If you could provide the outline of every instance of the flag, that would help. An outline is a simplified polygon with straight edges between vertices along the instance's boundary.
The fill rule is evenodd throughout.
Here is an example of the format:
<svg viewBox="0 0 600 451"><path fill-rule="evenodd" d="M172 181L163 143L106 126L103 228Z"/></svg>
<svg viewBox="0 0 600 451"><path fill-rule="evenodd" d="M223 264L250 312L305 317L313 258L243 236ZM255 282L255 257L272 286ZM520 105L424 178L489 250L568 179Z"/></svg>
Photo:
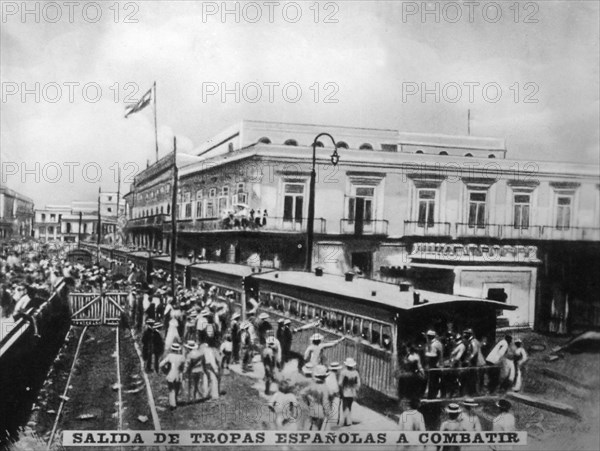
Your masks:
<svg viewBox="0 0 600 451"><path fill-rule="evenodd" d="M126 110L125 119L131 114L138 112L145 108L151 101L153 96L152 92L153 88L150 88L144 95L136 104L128 105L126 106Z"/></svg>

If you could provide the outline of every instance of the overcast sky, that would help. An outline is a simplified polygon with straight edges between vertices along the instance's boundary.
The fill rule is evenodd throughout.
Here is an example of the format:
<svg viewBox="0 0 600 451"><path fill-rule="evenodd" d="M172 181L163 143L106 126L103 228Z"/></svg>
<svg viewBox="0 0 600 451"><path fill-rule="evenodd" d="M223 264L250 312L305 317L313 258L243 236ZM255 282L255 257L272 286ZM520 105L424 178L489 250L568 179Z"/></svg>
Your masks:
<svg viewBox="0 0 600 451"><path fill-rule="evenodd" d="M1 45L1 154L4 178L9 186L33 198L37 205L67 203L76 200L93 200L98 189L116 190L115 163L125 166L123 174L131 175L155 157L152 108L148 108L124 120L124 97L138 89L131 97L138 99L157 81L160 157L171 150L173 133L177 135L180 150L187 152L224 128L244 118L279 121L397 129L408 132L467 134L467 109L472 111L471 135L505 138L509 157L531 161L550 160L599 164L599 1L530 2L499 2L500 12L489 1L470 7L462 2L429 4L439 10L439 23L433 13L422 17L422 2L321 2L316 9L313 2L239 5L239 24L234 14L221 16L221 2L156 2L102 3L99 10L83 0L70 11L63 3L23 16L21 2L2 2ZM231 90L240 82L239 103L231 93L222 101L220 93L203 98L203 89L225 86ZM439 82L440 96L436 103L435 95L408 94L424 87L433 91ZM281 90L288 83L303 89L294 103L295 89ZM35 162L40 162L39 172L24 175L22 163L35 172ZM262 96L257 101L253 82L263 87ZM95 183L95 162L102 170L100 181ZM23 97L23 88L39 92ZM73 83L73 99L69 98L69 83ZM268 83L274 86L270 103ZM33 12L37 2L28 2ZM100 10L103 16L93 23ZM469 83L474 89L470 100Z"/></svg>

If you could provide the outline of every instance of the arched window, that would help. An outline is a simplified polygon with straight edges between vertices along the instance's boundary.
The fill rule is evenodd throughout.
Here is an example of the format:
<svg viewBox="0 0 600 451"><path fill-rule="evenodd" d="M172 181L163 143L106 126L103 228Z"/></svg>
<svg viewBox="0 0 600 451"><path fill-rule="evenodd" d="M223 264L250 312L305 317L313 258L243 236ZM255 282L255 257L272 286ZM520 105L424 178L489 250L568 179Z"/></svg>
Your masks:
<svg viewBox="0 0 600 451"><path fill-rule="evenodd" d="M493 154L491 154L487 157L491 159L495 158L497 157Z"/></svg>
<svg viewBox="0 0 600 451"><path fill-rule="evenodd" d="M371 144L367 143L363 143L359 148L359 150L373 150L373 146Z"/></svg>
<svg viewBox="0 0 600 451"><path fill-rule="evenodd" d="M468 153L463 156L467 157L472 157L474 156L470 153Z"/></svg>
<svg viewBox="0 0 600 451"><path fill-rule="evenodd" d="M321 141L317 141L315 145L317 147L324 147L324 145Z"/></svg>
<svg viewBox="0 0 600 451"><path fill-rule="evenodd" d="M297 146L298 144L296 140L294 139L289 139L284 142L284 145L291 146Z"/></svg>
<svg viewBox="0 0 600 451"><path fill-rule="evenodd" d="M440 153L439 151L439 155L443 155L447 156L449 154L445 151L441 151Z"/></svg>
<svg viewBox="0 0 600 451"><path fill-rule="evenodd" d="M336 144L337 148L340 148L349 149L349 145L345 142L344 141L340 141Z"/></svg>
<svg viewBox="0 0 600 451"><path fill-rule="evenodd" d="M419 154L423 154L423 151L422 150L418 150L414 153Z"/></svg>
<svg viewBox="0 0 600 451"><path fill-rule="evenodd" d="M267 144L271 144L271 140L267 137L263 137L258 140L259 143Z"/></svg>

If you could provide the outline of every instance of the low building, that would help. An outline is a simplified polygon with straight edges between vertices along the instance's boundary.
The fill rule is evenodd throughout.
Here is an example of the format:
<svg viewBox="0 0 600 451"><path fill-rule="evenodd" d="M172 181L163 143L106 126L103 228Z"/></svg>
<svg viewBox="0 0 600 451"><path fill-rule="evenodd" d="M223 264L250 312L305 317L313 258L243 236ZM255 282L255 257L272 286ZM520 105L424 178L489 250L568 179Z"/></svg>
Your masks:
<svg viewBox="0 0 600 451"><path fill-rule="evenodd" d="M10 189L2 184L0 184L0 239L33 237L34 203L32 199Z"/></svg>

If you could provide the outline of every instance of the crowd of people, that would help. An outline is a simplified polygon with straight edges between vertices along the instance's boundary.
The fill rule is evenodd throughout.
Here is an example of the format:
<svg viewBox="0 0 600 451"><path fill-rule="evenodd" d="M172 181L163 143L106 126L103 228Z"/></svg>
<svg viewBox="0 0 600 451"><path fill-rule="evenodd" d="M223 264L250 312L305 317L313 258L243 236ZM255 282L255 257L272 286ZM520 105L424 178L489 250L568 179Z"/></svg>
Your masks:
<svg viewBox="0 0 600 451"><path fill-rule="evenodd" d="M520 338L514 339L508 333L490 350L486 338L478 339L470 328L465 328L462 333L448 333L441 336L434 330L429 330L423 334L425 339L408 345L404 362L406 370L404 389L404 396L408 398L416 394L430 399L463 396L472 396L505 392L509 390L518 391L522 390L524 365L529 358Z"/></svg>
<svg viewBox="0 0 600 451"><path fill-rule="evenodd" d="M284 429L328 430L332 424L353 425L352 408L362 384L355 360L351 355L342 362L327 362L325 350L341 343L346 337L327 342L319 332L310 337L311 342L297 363L286 365L294 357L291 351L294 334L305 329L316 330L315 322L293 329L289 319L279 319L275 328L268 313L259 313L259 302L252 296L248 297L246 318L243 322L233 292L229 291L220 296L216 287L203 283L189 290L178 284L173 294L170 276L162 270L152 274L153 284L148 284L145 275L131 263L126 278L98 265L70 264L62 253L50 255L42 251L18 252L4 250L0 257L0 318L16 320L21 317L28 319L37 331L31 311L45 301L61 279L67 278L78 292L117 290L129 292L123 319L128 326L138 331L146 373L163 373L168 387L170 409L177 409L183 392L189 401L218 400L231 364L239 364L243 372L251 372L260 360L264 369L265 394L270 396L277 427ZM472 330L466 328L460 335L452 334L441 337L433 330L426 331L423 342L410 345L404 360L410 377L401 383L410 399L410 408L401 414L400 427L405 430L424 430L424 420L418 411L420 398L426 393L428 398L477 395L485 388L490 392L511 388L517 392L522 386L523 365L528 357L521 341L506 335L487 353L485 343L475 337ZM478 405L468 398L463 404L464 412L457 403L447 406L448 420L442 423L442 430L480 430L481 426L472 409ZM505 416L493 426L515 430L509 402L502 399L498 405ZM297 415L289 410L303 410L307 415Z"/></svg>

